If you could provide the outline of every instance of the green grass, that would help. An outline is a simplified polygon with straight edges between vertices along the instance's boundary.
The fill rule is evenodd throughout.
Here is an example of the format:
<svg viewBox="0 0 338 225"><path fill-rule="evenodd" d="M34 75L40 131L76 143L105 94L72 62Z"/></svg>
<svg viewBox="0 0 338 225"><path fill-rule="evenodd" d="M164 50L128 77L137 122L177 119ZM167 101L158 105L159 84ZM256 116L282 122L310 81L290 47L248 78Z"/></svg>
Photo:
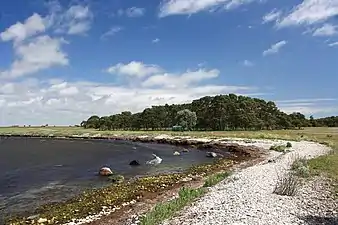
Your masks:
<svg viewBox="0 0 338 225"><path fill-rule="evenodd" d="M176 212L180 211L182 209L186 206L191 203L196 199L202 196L206 192L205 189L201 188L196 189L188 188L182 188L179 192L179 197L173 200L163 203L161 203L155 206L155 208L140 219L141 225L154 225L158 224L166 219L168 219L174 216Z"/></svg>
<svg viewBox="0 0 338 225"><path fill-rule="evenodd" d="M209 187L213 186L217 184L223 180L230 175L230 172L224 172L220 173L214 174L208 177L207 178L204 184L204 187Z"/></svg>

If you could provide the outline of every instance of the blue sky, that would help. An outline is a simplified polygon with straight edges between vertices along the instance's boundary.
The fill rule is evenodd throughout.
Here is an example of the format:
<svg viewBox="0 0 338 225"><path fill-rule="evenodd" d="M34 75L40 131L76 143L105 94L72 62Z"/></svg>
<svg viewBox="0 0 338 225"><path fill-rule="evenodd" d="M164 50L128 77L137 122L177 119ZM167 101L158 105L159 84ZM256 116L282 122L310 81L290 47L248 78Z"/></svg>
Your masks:
<svg viewBox="0 0 338 225"><path fill-rule="evenodd" d="M152 105L188 102L206 95L236 93L275 101L282 110L288 113L299 111L307 115L321 116L338 115L338 91L336 86L338 82L338 0L285 0L281 1L261 0L161 0L144 1L127 0L85 1L12 0L0 3L0 125L21 124L54 124L61 125L78 123L92 114L106 115L128 110L136 112Z"/></svg>

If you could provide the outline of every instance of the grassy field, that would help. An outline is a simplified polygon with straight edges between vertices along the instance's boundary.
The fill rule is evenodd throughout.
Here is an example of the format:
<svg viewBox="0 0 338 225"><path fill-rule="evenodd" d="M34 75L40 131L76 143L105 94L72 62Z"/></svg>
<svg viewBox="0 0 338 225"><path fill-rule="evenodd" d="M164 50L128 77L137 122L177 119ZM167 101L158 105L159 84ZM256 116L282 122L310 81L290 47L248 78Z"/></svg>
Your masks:
<svg viewBox="0 0 338 225"><path fill-rule="evenodd" d="M92 129L84 129L80 127L22 127L0 127L0 134L15 134L38 135L47 135L60 136L79 135L92 136L96 135L107 136L120 136L141 135L156 136L154 135L164 134L178 136L205 137L222 138L231 137L255 139L255 138L272 139L297 140L298 141L303 140L314 141L328 145L333 149L332 154L326 155L310 161L309 163L312 173L324 173L335 180L334 184L338 192L338 128L306 128L302 130L285 130L263 131L234 131L212 132L183 132L161 131L100 131Z"/></svg>

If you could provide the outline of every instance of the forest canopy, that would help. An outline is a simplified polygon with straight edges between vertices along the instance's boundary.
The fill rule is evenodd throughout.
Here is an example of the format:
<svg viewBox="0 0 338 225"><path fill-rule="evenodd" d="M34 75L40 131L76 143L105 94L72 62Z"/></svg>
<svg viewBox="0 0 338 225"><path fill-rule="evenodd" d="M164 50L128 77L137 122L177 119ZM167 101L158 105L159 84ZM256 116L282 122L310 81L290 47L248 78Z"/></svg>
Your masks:
<svg viewBox="0 0 338 225"><path fill-rule="evenodd" d="M227 95L219 95L212 97L208 96L195 100L188 104L178 104L155 106L143 110L143 112L133 113L126 111L117 114L100 117L95 114L80 124L85 128L91 128L103 130L168 130L175 126L183 125L184 128L191 130L212 130L216 131L233 130L254 130L291 129L312 126L325 126L334 127L338 126L338 116L316 119L311 116L308 120L304 115L298 112L287 114L278 109L274 102L261 99L244 96L240 96L233 94Z"/></svg>

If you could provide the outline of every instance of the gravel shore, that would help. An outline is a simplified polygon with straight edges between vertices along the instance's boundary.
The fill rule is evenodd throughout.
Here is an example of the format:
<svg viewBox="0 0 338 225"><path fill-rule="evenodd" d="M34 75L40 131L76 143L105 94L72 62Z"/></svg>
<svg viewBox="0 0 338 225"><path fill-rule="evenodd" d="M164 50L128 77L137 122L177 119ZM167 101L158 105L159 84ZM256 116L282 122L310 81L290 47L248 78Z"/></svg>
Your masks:
<svg viewBox="0 0 338 225"><path fill-rule="evenodd" d="M292 197L286 196L280 196L273 193L278 177L285 175L296 156L310 158L316 157L327 153L330 149L326 146L315 143L302 141L303 142L291 142L293 147L291 153L283 154L272 151L270 155L264 162L236 172L226 180L211 188L206 195L191 206L187 207L174 218L169 221L165 221L162 225L206 225L210 224L215 225L233 224L240 225L299 224L322 224L331 225L338 224L338 202L332 198L329 191L330 187L326 179L320 178L315 178L306 183L296 195ZM253 145L260 147L268 148L275 142L269 141L259 141Z"/></svg>

